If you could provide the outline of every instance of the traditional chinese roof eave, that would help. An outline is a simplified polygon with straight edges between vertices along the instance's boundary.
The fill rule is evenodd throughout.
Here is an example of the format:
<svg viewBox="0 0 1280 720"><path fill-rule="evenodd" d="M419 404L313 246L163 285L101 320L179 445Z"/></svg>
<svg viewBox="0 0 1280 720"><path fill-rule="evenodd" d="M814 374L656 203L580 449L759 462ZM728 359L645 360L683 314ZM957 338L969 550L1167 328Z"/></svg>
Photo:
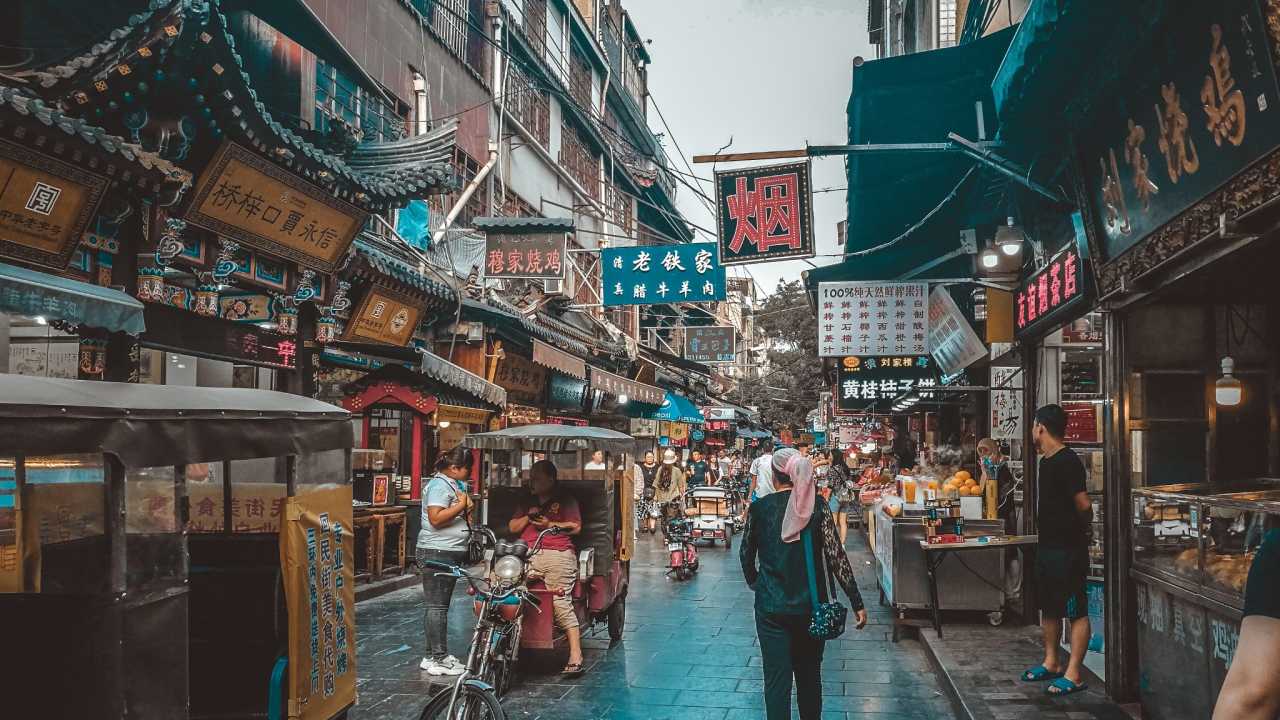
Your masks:
<svg viewBox="0 0 1280 720"><path fill-rule="evenodd" d="M483 301L464 299L462 311L463 318L485 320L504 324L519 334L522 339L538 339L564 351L584 359L591 356L591 351L584 343L534 321L520 313L509 305L489 297Z"/></svg>
<svg viewBox="0 0 1280 720"><path fill-rule="evenodd" d="M357 395L380 384L387 383L407 388L435 398L441 404L453 405L480 409L492 412L498 411L503 403L492 402L460 388L455 387L445 379L435 376L439 373L429 373L412 369L396 364L387 364L344 386L343 393L348 396Z"/></svg>
<svg viewBox="0 0 1280 720"><path fill-rule="evenodd" d="M393 251L385 242L366 232L358 235L353 245L354 259L347 271L352 275L390 284L403 292L423 300L428 308L443 308L457 305L458 290L426 273L419 272L417 264Z"/></svg>
<svg viewBox="0 0 1280 720"><path fill-rule="evenodd" d="M550 233L560 232L569 233L574 231L575 227L573 218L527 217L477 217L471 222L474 229L490 233L499 233L508 235Z"/></svg>

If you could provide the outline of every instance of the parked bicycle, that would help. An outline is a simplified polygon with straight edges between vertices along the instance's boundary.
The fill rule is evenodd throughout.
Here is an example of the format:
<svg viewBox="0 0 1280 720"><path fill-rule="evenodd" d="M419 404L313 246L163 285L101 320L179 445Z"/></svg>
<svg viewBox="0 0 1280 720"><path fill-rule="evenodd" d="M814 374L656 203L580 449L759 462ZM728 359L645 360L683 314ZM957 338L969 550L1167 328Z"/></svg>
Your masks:
<svg viewBox="0 0 1280 720"><path fill-rule="evenodd" d="M464 580L469 584L477 619L465 664L465 671L455 679L453 685L437 693L423 710L420 720L506 720L499 699L509 690L514 678L519 649L523 612L526 604L539 608L541 602L526 586L530 558L540 550L544 536L563 532L558 528L549 528L539 533L532 548L521 540L511 541L501 540L487 527L476 527L469 532L482 533L493 551L489 565L488 579L472 576L459 566L432 561L425 563L426 567Z"/></svg>

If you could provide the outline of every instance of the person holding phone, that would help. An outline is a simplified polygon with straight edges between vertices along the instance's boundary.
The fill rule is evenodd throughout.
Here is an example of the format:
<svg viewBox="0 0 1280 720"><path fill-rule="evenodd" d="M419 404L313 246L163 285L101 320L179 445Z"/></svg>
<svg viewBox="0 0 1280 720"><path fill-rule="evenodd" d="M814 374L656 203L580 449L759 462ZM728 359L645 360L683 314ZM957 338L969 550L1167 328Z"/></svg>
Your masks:
<svg viewBox="0 0 1280 720"><path fill-rule="evenodd" d="M468 538L466 514L472 506L471 498L464 489L471 470L471 452L465 448L457 447L442 455L437 462L437 472L429 479L423 493L421 529L416 542L415 557L421 572L425 610L424 625L427 653L419 667L434 676L455 676L464 673L464 666L447 648L448 609L458 578L448 575L439 575L435 569L425 567L428 561L460 565L465 563Z"/></svg>

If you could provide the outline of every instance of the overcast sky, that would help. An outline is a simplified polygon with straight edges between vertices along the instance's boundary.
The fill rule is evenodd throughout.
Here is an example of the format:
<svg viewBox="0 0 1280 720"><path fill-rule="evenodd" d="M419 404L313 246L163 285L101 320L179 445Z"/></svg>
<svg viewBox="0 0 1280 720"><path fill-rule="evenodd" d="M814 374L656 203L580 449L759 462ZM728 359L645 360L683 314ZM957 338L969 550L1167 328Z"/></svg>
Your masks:
<svg viewBox="0 0 1280 720"><path fill-rule="evenodd" d="M802 148L806 144L841 144L847 141L846 105L849 97L852 61L855 56L874 57L866 32L866 0L632 0L624 3L642 37L650 40L649 90L686 157L712 153L733 138L731 152ZM844 191L814 194L815 235L819 256L812 261L820 266L837 260L820 254L836 252L836 224L846 216ZM792 261L735 266L748 269L763 293L771 293L780 279L798 279L809 263ZM813 159L813 189L842 188L847 184L841 157ZM693 192L681 186L679 205L690 221L713 232L717 229L714 214ZM657 133L666 131L652 106L649 111L650 124ZM666 147L683 172L687 172L670 137ZM693 165L696 175L710 179L712 165ZM710 183L703 183L705 194L715 197ZM730 276L746 274L742 269L730 269Z"/></svg>

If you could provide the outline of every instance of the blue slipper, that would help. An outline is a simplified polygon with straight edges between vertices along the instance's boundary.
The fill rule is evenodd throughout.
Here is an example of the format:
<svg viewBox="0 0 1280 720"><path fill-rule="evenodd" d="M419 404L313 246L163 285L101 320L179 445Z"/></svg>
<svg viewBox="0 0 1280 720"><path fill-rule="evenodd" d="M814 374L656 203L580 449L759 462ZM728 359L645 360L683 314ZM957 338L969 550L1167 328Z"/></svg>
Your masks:
<svg viewBox="0 0 1280 720"><path fill-rule="evenodd" d="M1062 673L1050 671L1042 665L1038 665L1025 671L1020 678L1025 682L1041 682L1047 680L1053 680L1063 677Z"/></svg>
<svg viewBox="0 0 1280 720"><path fill-rule="evenodd" d="M1084 682L1077 684L1064 677L1060 677L1053 680L1046 689L1046 694L1057 697L1076 693L1087 689L1088 685Z"/></svg>

